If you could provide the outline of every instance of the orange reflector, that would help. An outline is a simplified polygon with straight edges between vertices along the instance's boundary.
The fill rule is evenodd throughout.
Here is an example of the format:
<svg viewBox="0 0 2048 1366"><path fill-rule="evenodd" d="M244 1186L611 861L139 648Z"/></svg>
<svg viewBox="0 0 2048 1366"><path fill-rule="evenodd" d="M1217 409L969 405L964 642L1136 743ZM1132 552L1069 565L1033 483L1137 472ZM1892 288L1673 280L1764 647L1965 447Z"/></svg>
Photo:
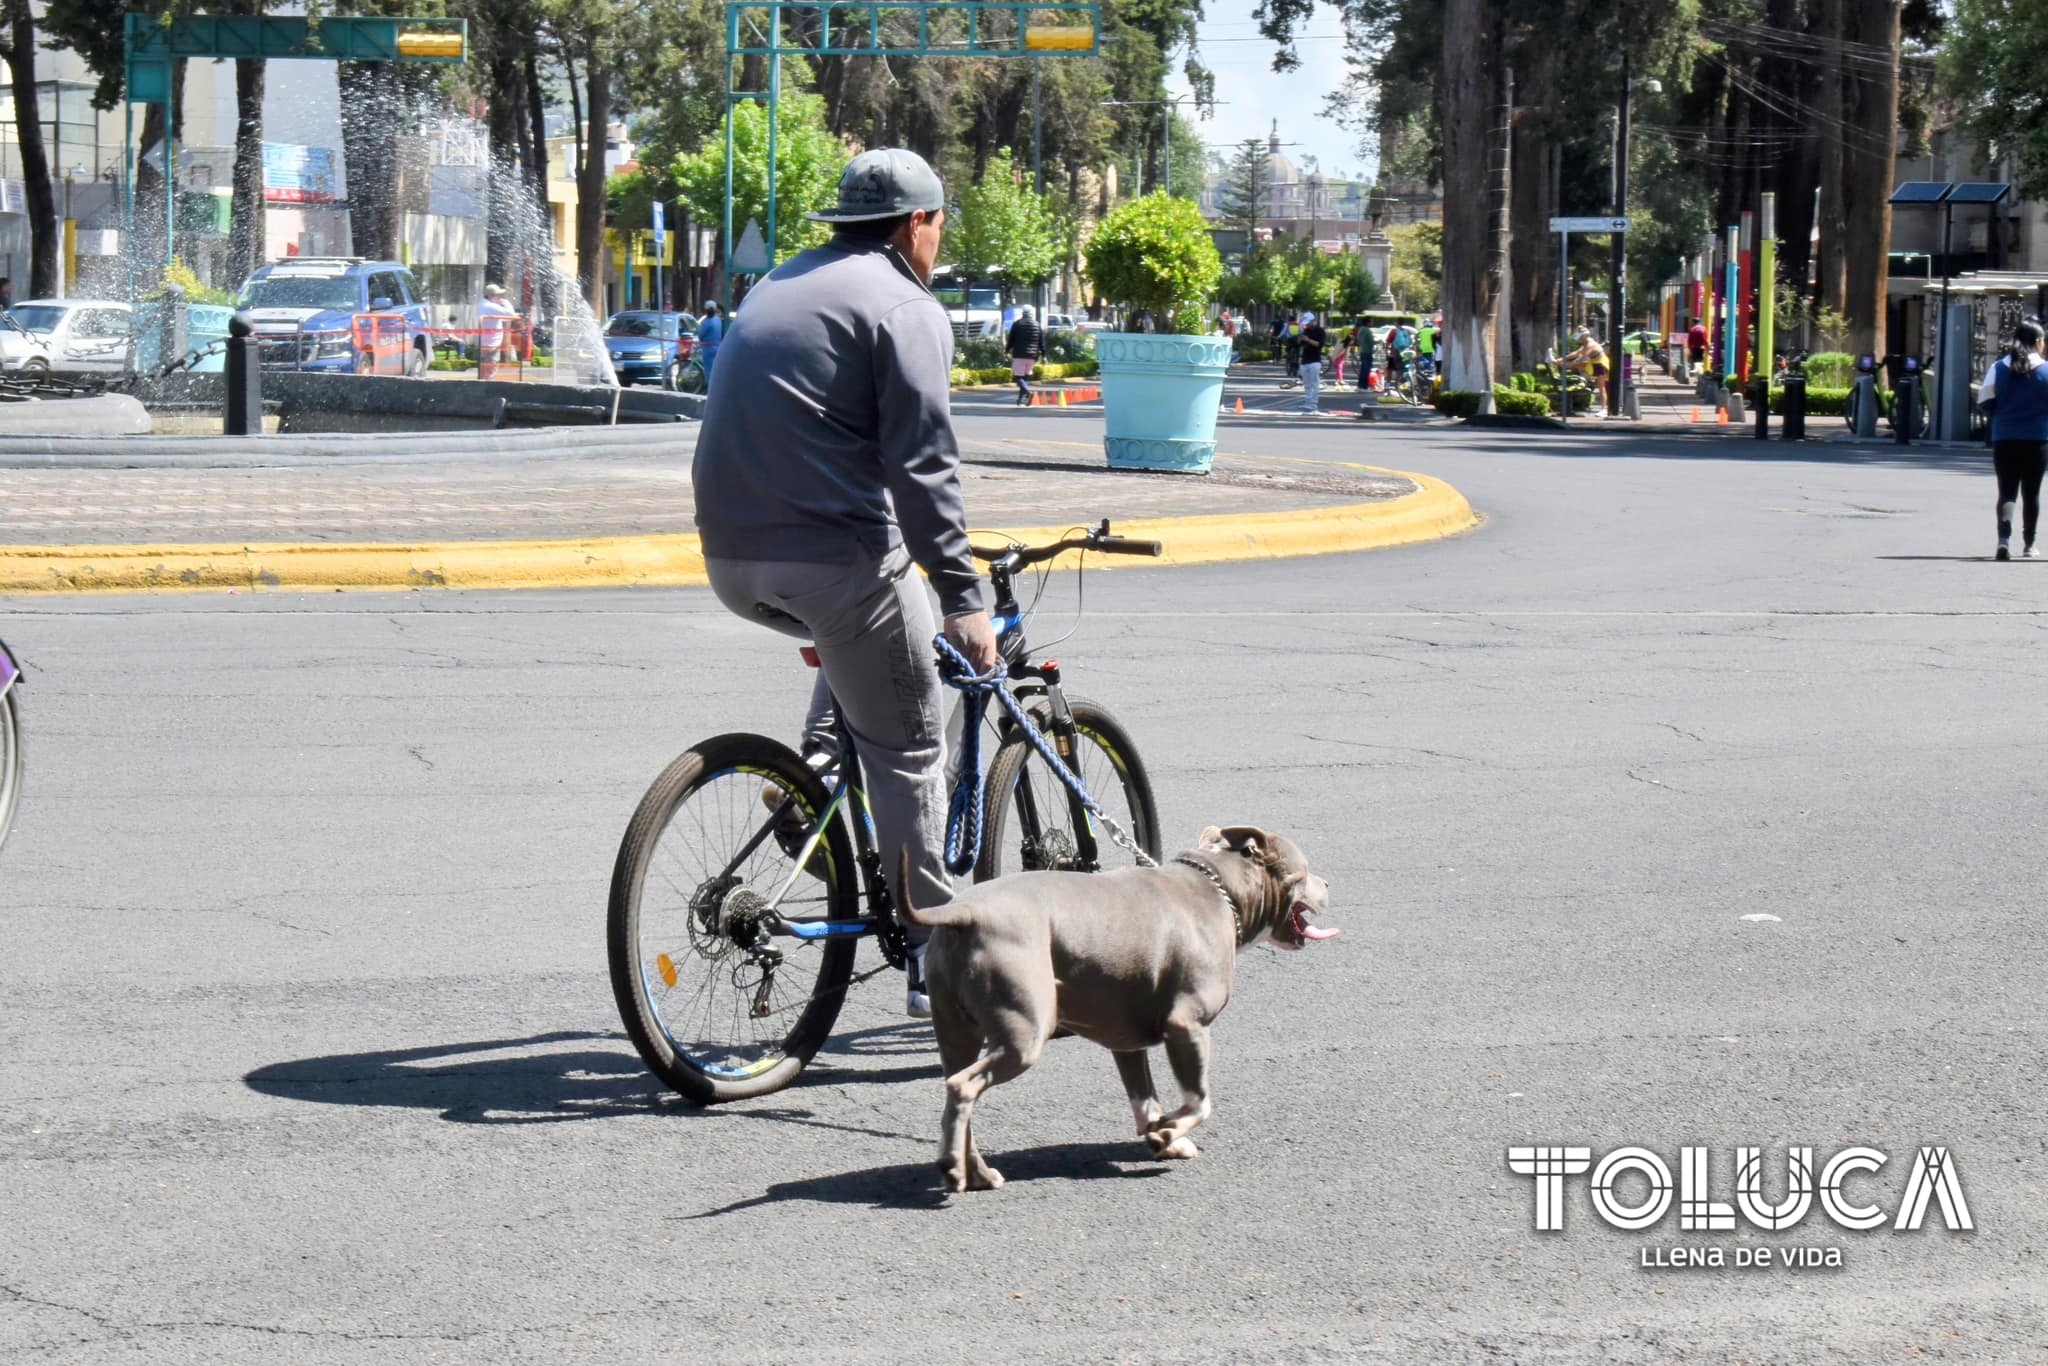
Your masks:
<svg viewBox="0 0 2048 1366"><path fill-rule="evenodd" d="M1027 26L1025 37L1026 50L1042 51L1049 50L1090 51L1096 46L1095 29L1089 25Z"/></svg>
<svg viewBox="0 0 2048 1366"><path fill-rule="evenodd" d="M800 648L800 655L805 663L812 668L821 668L821 662L816 649L812 646L807 645Z"/></svg>
<svg viewBox="0 0 2048 1366"><path fill-rule="evenodd" d="M673 988L677 985L678 975L676 968L671 958L665 953L658 956L657 967L659 974L664 982L668 987Z"/></svg>

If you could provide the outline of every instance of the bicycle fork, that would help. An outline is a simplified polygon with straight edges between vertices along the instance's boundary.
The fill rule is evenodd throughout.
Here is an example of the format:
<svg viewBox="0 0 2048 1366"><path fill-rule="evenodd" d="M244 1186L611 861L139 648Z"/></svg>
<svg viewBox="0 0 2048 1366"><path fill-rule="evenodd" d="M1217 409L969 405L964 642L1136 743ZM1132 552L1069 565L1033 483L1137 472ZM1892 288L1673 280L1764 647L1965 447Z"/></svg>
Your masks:
<svg viewBox="0 0 2048 1366"><path fill-rule="evenodd" d="M1051 711L1049 737L1062 762L1072 769L1079 751L1077 725L1060 685L1060 668L1056 660L1039 665L1012 665L1011 678L1033 678L1045 683L1044 693ZM1032 785L1020 778L1017 791L1020 820L1025 836L1024 860L1026 868L1053 866L1057 860L1042 844L1044 827ZM1076 867L1093 873L1101 868L1093 818L1079 794L1061 782L1075 838ZM1002 794L991 794L993 800L1003 800Z"/></svg>

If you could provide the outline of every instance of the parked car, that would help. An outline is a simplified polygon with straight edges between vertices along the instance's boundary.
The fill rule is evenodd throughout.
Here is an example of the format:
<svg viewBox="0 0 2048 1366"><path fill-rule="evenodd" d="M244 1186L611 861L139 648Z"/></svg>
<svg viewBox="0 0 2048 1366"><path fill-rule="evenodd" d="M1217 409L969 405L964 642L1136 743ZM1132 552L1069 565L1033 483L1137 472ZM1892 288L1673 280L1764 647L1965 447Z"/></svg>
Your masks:
<svg viewBox="0 0 2048 1366"><path fill-rule="evenodd" d="M16 304L10 313L16 323L42 340L49 368L57 372L102 375L126 373L133 362L134 313L128 304L116 301L69 299L36 299Z"/></svg>
<svg viewBox="0 0 2048 1366"><path fill-rule="evenodd" d="M404 369L407 376L425 374L433 342L427 305L408 268L397 262L348 258L292 257L257 268L241 288L238 307L248 313L261 343L259 353L264 367L352 373L358 368L352 318L363 313L397 314L403 317L406 349Z"/></svg>
<svg viewBox="0 0 2048 1366"><path fill-rule="evenodd" d="M1076 321L1073 315L1062 313L1048 312L1044 318L1044 328L1048 331L1066 330L1071 331L1076 329Z"/></svg>
<svg viewBox="0 0 2048 1366"><path fill-rule="evenodd" d="M604 343L621 386L642 382L660 384L666 371L678 370L690 358L694 345L696 320L687 313L632 310L615 313L607 320Z"/></svg>
<svg viewBox="0 0 2048 1366"><path fill-rule="evenodd" d="M51 367L49 350L46 340L17 322L8 314L0 313L0 372L36 377L49 375Z"/></svg>
<svg viewBox="0 0 2048 1366"><path fill-rule="evenodd" d="M1074 323L1074 330L1085 334L1100 333L1112 330L1112 325L1108 322L1081 318Z"/></svg>

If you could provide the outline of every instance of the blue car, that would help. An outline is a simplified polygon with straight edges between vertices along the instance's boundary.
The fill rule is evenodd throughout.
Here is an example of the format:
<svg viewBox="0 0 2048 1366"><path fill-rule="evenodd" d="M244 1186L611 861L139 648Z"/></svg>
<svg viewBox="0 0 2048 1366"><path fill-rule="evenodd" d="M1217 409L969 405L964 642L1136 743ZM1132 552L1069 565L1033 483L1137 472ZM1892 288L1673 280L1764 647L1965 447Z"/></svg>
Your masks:
<svg viewBox="0 0 2048 1366"><path fill-rule="evenodd" d="M617 312L606 322L605 345L621 386L645 382L661 385L665 371L679 370L693 352L696 320L686 313L646 311Z"/></svg>
<svg viewBox="0 0 2048 1366"><path fill-rule="evenodd" d="M357 314L375 313L401 316L405 345L403 373L416 376L426 373L432 345L427 304L408 269L400 263L352 258L292 257L257 268L243 285L237 306L249 314L259 340L263 367L353 373L359 369L353 319Z"/></svg>

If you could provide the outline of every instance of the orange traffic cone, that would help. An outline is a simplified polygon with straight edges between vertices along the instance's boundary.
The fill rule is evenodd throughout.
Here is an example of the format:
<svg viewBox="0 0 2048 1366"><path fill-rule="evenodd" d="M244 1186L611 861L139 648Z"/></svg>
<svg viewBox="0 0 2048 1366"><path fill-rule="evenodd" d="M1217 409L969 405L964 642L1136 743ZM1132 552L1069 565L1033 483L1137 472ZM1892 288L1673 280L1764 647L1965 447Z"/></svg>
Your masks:
<svg viewBox="0 0 2048 1366"><path fill-rule="evenodd" d="M1234 412L1237 414L1242 414L1246 411L1242 396L1239 396L1236 400Z"/></svg>
<svg viewBox="0 0 2048 1366"><path fill-rule="evenodd" d="M1701 419L1701 414L1698 405L1691 408L1689 423L1698 423Z"/></svg>
<svg viewBox="0 0 2048 1366"><path fill-rule="evenodd" d="M1725 406L1717 408L1717 416L1716 420L1719 425L1726 425L1730 421L1728 409Z"/></svg>

